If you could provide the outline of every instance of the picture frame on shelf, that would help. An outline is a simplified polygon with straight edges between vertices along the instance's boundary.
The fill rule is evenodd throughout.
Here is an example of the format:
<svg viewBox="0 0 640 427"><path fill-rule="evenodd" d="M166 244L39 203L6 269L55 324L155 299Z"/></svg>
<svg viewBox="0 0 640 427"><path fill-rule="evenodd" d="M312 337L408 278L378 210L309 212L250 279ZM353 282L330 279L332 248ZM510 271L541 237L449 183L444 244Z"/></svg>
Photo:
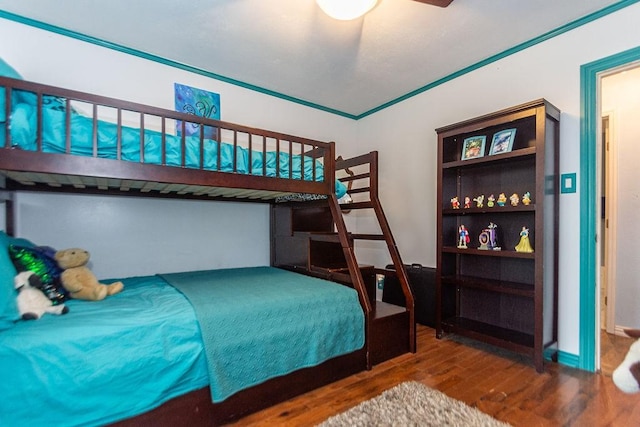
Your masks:
<svg viewBox="0 0 640 427"><path fill-rule="evenodd" d="M506 129L498 132L493 135L492 142L489 152L489 155L495 155L500 154L507 153L512 151L513 144L515 137L516 131L515 127L510 129Z"/></svg>
<svg viewBox="0 0 640 427"><path fill-rule="evenodd" d="M483 136L476 136L465 138L463 144L462 151L461 160L467 160L471 159L480 158L484 156L485 147L486 141L486 136L482 135Z"/></svg>

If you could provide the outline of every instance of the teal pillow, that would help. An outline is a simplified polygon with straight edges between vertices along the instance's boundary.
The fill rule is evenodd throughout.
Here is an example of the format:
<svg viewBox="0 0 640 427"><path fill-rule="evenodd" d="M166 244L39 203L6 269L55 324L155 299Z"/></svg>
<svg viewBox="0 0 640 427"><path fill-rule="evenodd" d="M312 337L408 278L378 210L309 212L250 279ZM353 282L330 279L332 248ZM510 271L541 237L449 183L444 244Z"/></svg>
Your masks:
<svg viewBox="0 0 640 427"><path fill-rule="evenodd" d="M22 79L21 75L1 58L0 59L0 76L18 79ZM0 122L5 122L6 109L5 100L5 91L4 87L0 87ZM12 103L15 103L18 99L12 98Z"/></svg>
<svg viewBox="0 0 640 427"><path fill-rule="evenodd" d="M8 329L12 327L15 320L19 320L19 314L16 303L16 292L14 286L14 277L18 274L10 257L8 248L12 244L19 244L27 246L35 246L26 239L18 239L8 236L5 232L0 230L0 331Z"/></svg>

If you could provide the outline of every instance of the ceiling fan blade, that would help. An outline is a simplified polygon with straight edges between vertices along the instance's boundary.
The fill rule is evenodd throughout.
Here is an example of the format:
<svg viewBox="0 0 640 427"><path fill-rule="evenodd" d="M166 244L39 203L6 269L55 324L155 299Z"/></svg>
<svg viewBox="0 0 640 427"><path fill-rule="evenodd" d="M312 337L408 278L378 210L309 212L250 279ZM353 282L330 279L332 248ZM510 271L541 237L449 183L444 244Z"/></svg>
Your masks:
<svg viewBox="0 0 640 427"><path fill-rule="evenodd" d="M447 7L454 0L413 0L422 3L428 4L440 7Z"/></svg>

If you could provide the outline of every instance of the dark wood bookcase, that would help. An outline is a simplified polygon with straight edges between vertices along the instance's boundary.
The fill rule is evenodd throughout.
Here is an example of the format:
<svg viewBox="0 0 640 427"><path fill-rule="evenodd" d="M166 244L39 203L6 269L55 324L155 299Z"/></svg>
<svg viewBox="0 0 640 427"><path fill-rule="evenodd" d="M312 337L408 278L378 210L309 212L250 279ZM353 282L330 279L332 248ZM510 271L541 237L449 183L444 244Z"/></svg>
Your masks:
<svg viewBox="0 0 640 427"><path fill-rule="evenodd" d="M534 101L437 129L438 141L436 313L436 334L439 339L446 333L454 333L531 356L537 371L543 371L545 355L555 358L557 343L558 217L559 199L559 133L560 111L544 99ZM511 129L516 131L510 148L495 155L490 148L495 135ZM516 251L523 226L528 229L533 253ZM496 249L481 249L481 240L486 243L490 223L497 225L494 231ZM464 147L477 137L486 139L484 146L469 156ZM469 242L466 248L458 248L459 231L462 224L468 230ZM495 201L491 207L487 199L493 194L497 200L501 192L508 198L503 207ZM509 199L512 194L518 195L520 202L514 207ZM527 205L521 201L526 192L530 193L531 203ZM456 209L450 200L457 196L461 205ZM485 200L481 207L473 200L482 195ZM471 205L465 208L465 197L471 198ZM443 303L454 299L455 305Z"/></svg>

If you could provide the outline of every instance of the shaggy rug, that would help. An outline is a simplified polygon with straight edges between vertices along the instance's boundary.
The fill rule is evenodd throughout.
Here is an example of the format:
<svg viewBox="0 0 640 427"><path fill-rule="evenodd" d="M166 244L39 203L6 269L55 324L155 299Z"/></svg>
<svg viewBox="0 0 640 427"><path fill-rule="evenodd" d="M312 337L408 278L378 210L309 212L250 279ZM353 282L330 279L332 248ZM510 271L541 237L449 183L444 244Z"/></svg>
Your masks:
<svg viewBox="0 0 640 427"><path fill-rule="evenodd" d="M343 413L332 417L323 422L319 427L360 426L460 426L505 427L510 425L503 423L480 411L418 382L411 381L402 383L374 398L364 402Z"/></svg>

